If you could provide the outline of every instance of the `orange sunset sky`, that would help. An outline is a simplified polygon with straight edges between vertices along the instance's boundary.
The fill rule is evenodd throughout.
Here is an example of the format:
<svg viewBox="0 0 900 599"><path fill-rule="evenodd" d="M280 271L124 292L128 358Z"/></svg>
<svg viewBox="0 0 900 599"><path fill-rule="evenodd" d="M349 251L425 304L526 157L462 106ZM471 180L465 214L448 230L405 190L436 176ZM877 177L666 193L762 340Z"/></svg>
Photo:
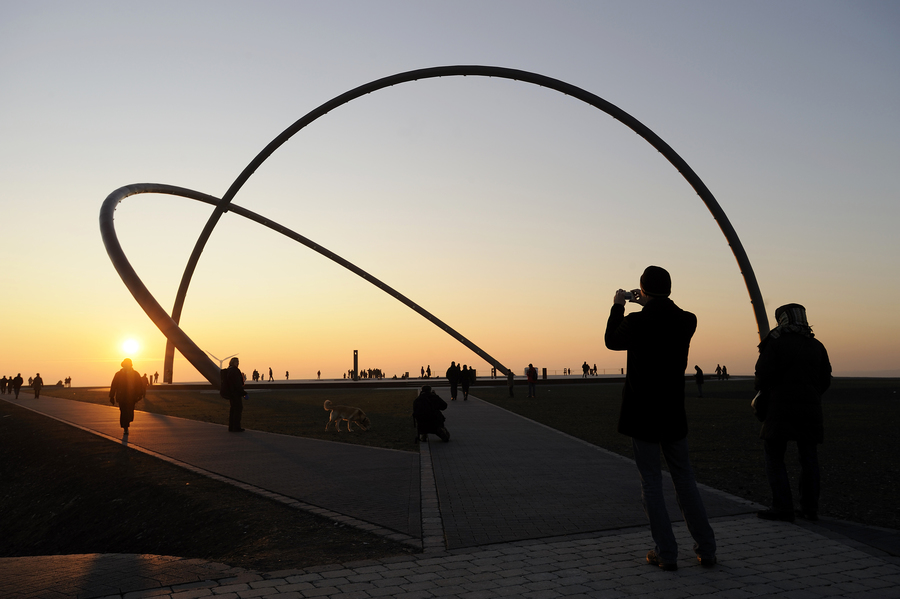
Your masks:
<svg viewBox="0 0 900 599"><path fill-rule="evenodd" d="M521 69L561 79L610 101L652 129L689 163L723 207L750 257L771 321L777 305L802 302L839 375L900 376L899 243L900 164L900 6L876 2L571 2L390 2L159 2L151 4L0 3L0 127L3 278L0 374L41 375L49 385L70 375L75 386L107 384L127 353L141 372L161 372L165 340L132 298L106 256L98 225L99 206L110 192L129 183L166 183L220 196L258 152L299 117L342 92L387 75L430 66L477 63ZM281 147L249 180L234 202L282 224L350 260L418 303L519 374L529 362L552 372L588 363L611 371L625 366L625 354L605 350L602 333L615 289L636 287L644 266L658 264L673 274L673 300L700 319L689 359L707 372L724 363L732 374L752 374L759 337L742 275L717 224L689 184L653 147L611 116L557 92L508 80L457 77L409 83L371 94L331 112ZM399 375L427 365L442 374L453 359L487 373L487 364L438 328L365 281L295 242L229 212L211 236L188 295L181 325L200 347L221 358L237 353L244 371L273 368L276 378L341 378L358 349L361 366ZM116 212L116 230L129 259L154 296L170 310L186 260L212 208L183 198L143 195L125 199ZM201 376L178 355L174 380L195 382ZM136 340L137 350L123 351L125 340Z"/></svg>

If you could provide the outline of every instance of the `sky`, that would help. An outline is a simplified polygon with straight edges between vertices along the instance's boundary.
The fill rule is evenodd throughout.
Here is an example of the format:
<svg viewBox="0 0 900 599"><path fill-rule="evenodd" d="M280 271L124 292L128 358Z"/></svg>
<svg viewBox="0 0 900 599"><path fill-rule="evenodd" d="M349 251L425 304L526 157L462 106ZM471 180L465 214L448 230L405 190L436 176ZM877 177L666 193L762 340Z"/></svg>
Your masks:
<svg viewBox="0 0 900 599"><path fill-rule="evenodd" d="M47 384L72 376L73 385L108 385L132 339L140 346L129 354L139 372L162 372L165 338L135 302L108 258L98 225L100 205L113 190L134 183L163 183L220 197L265 145L305 114L345 91L389 75L438 65L486 65L520 69L559 79L602 97L646 125L677 152L709 188L738 234L758 280L771 325L775 308L790 301L805 304L815 334L827 346L836 376L900 376L900 242L895 232L900 220L900 5L896 2L772 1L615 1L53 2L0 0L0 246L5 284L0 299L0 374L41 375ZM484 77L449 77L401 84L354 100L313 123L284 144L252 175L233 201L310 238L397 289L519 374L530 362L552 374L587 363L609 373L625 366L625 354L604 349L603 334L614 292L637 287L641 273L650 263L670 270L675 303L699 317L688 363L709 372L724 363L732 374L753 374L759 333L741 271L717 223L691 186L655 148L611 116L571 97L527 83ZM359 351L359 366L399 375L427 366L442 374L452 359L487 373L486 362L431 323L354 274L290 239L228 212L210 237L187 296L181 327L201 348L220 359L237 353L244 371L273 369L277 379L340 378ZM131 263L160 304L170 311L189 254L213 208L184 198L145 193L122 201L115 214L116 232ZM202 378L179 354L175 363L175 382Z"/></svg>

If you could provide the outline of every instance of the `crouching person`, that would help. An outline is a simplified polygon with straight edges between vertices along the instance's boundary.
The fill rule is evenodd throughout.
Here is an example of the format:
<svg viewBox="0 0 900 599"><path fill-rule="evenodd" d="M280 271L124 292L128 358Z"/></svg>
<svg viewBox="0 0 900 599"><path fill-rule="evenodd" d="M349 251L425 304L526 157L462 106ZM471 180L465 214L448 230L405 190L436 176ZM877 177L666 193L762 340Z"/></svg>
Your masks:
<svg viewBox="0 0 900 599"><path fill-rule="evenodd" d="M444 427L445 417L441 412L447 408L447 403L434 392L429 385L422 387L420 393L413 403L413 417L417 432L416 441L427 441L427 434L436 434L444 442L448 442L450 438L449 431Z"/></svg>

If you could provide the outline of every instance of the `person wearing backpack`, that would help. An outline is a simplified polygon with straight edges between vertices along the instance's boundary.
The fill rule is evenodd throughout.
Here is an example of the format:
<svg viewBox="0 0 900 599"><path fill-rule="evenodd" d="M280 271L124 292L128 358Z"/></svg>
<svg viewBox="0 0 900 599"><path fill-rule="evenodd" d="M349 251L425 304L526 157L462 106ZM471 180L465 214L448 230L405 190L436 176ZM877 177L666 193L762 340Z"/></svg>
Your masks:
<svg viewBox="0 0 900 599"><path fill-rule="evenodd" d="M118 403L120 411L120 425L123 429L123 434L128 436L130 423L134 420L134 405L144 397L144 386L140 376L133 368L133 364L131 358L125 358L121 364L122 368L116 373L110 386L109 395L110 404L114 405Z"/></svg>
<svg viewBox="0 0 900 599"><path fill-rule="evenodd" d="M442 413L447 407L447 403L433 391L430 386L424 385L413 404L413 417L417 430L416 441L427 441L428 434L435 434L445 442L450 441L450 434L444 425L445 418Z"/></svg>
<svg viewBox="0 0 900 599"><path fill-rule="evenodd" d="M239 359L236 357L232 357L229 363L229 368L221 370L221 379L220 394L223 398L228 399L230 403L229 420L228 432L243 432L245 429L241 427L241 420L243 408L243 401L247 396L244 386L244 376L239 369Z"/></svg>

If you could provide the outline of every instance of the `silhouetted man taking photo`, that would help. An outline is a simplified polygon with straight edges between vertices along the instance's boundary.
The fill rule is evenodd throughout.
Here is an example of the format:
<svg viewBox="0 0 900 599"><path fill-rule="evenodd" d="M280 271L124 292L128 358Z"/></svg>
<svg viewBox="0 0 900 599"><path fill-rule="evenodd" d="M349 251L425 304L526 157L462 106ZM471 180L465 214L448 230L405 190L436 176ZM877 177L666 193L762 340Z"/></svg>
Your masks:
<svg viewBox="0 0 900 599"><path fill-rule="evenodd" d="M688 430L685 409L685 377L690 341L697 327L696 316L679 308L669 297L671 290L671 277L665 269L649 265L640 278L641 287L630 292L620 289L616 292L605 332L605 341L607 349L627 351L627 372L617 431L632 437L635 460L641 479L643 505L648 518L655 547L647 555L647 562L666 570L677 570L677 545L663 496L660 451L664 455L674 484L677 499L689 531L695 541L694 551L702 566L715 566L716 542L690 465L686 438ZM642 305L642 311L625 315L625 306L628 301Z"/></svg>

